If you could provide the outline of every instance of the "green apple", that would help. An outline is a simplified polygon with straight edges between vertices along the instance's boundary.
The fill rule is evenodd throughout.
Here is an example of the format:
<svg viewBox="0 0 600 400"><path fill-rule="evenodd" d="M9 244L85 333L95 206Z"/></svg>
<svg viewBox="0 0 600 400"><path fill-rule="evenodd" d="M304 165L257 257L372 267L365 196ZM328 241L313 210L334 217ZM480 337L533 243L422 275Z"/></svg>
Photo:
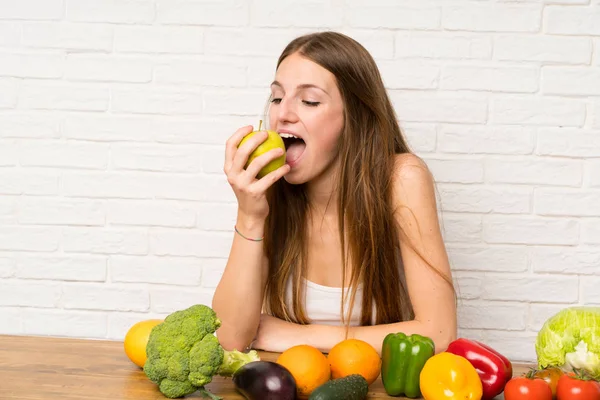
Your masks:
<svg viewBox="0 0 600 400"><path fill-rule="evenodd" d="M269 130L267 130L268 136L266 140L262 143L251 153L245 166L246 169L252 161L257 157L267 152L268 151L278 147L284 149L284 154L268 163L267 165L260 170L257 176L259 179L271 172L274 171L284 165L286 158L284 142L277 132ZM250 133L244 137L238 146L238 148L245 142L259 132L262 122L262 120L257 130Z"/></svg>

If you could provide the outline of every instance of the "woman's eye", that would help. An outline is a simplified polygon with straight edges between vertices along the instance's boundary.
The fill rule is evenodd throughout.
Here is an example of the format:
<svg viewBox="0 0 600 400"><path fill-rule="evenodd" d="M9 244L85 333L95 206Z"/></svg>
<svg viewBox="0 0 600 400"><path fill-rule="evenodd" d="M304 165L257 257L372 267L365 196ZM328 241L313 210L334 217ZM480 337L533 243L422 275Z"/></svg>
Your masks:
<svg viewBox="0 0 600 400"><path fill-rule="evenodd" d="M319 105L320 103L321 102L313 101L305 101L305 100L302 102L308 106L312 106L315 107Z"/></svg>
<svg viewBox="0 0 600 400"><path fill-rule="evenodd" d="M271 103L278 104L280 103L282 99L280 98L273 98L271 101Z"/></svg>

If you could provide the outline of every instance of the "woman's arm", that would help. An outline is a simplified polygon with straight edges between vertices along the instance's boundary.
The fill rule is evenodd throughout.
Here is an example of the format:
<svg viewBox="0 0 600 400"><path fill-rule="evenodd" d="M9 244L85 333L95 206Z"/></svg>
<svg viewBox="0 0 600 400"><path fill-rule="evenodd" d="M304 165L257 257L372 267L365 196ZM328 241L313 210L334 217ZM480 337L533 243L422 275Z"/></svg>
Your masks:
<svg viewBox="0 0 600 400"><path fill-rule="evenodd" d="M417 157L411 154L404 154L397 157L394 179L394 198L397 205L396 218L403 232L400 236L401 249L408 290L414 310L415 320L374 326L350 327L347 337L360 339L370 343L380 352L383 340L388 333L402 332L409 334L417 333L432 338L435 344L437 352L445 350L448 344L457 337L456 307L453 287L442 276L451 281L451 271L439 225L433 180L425 164ZM346 338L345 327L337 327L321 325L311 325L301 326L263 315L256 347L274 351L282 351L291 345L302 343L310 344L326 352L337 343Z"/></svg>

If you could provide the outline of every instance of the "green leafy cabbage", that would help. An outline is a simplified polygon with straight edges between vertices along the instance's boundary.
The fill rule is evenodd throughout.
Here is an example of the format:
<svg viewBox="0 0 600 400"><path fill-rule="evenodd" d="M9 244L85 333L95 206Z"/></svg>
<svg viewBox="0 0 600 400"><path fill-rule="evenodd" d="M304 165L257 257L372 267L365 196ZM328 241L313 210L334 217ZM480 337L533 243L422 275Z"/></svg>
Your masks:
<svg viewBox="0 0 600 400"><path fill-rule="evenodd" d="M547 320L537 335L535 347L538 361L538 368L544 368L550 366L557 366L568 372L574 369L584 369L596 378L600 377L600 307L588 307L581 306L565 308Z"/></svg>

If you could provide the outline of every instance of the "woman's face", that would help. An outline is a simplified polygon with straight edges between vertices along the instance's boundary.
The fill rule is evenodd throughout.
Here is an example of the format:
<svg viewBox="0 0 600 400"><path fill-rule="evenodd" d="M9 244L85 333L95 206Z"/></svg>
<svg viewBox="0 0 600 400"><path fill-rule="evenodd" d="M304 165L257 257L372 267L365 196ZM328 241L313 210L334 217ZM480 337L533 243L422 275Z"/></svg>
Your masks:
<svg viewBox="0 0 600 400"><path fill-rule="evenodd" d="M324 68L310 60L295 53L283 59L277 70L274 81L271 86L272 100L269 113L270 129L277 131L285 140L287 152L286 159L291 168L290 172L284 177L289 183L298 184L310 181L329 171L337 154L337 144L344 125L343 102L334 75Z"/></svg>

